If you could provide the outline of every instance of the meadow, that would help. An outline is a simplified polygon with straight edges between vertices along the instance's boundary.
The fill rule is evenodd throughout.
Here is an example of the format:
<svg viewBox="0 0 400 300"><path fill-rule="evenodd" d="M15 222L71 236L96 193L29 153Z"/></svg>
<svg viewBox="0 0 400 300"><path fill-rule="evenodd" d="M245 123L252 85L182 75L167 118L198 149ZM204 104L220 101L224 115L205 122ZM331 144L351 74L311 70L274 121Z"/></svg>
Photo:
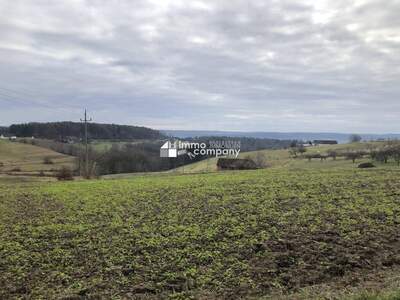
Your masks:
<svg viewBox="0 0 400 300"><path fill-rule="evenodd" d="M323 169L336 169L340 170L345 169L355 169L359 163L372 161L368 158L364 158L358 159L356 164L342 157L338 157L336 160L328 159L323 161L316 159L309 161L300 155L295 159L291 156L288 149L283 149L273 150L269 149L267 150L263 150L240 153L239 158L245 158L256 159L258 155L261 155L264 159L266 163L265 167L274 169L297 170L308 170L312 169L316 170ZM329 150L340 151L353 151L377 148L382 146L386 143L380 142L365 142L361 143L355 143L332 145L321 145L307 148L307 152L303 155L312 154L326 154ZM182 173L200 173L217 172L217 158L210 158L205 160L204 160L180 167L171 171L171 172ZM386 168L397 167L397 164L391 162L388 164L376 164L378 168Z"/></svg>
<svg viewBox="0 0 400 300"><path fill-rule="evenodd" d="M59 169L63 166L73 167L75 163L75 157L64 155L48 149L29 144L15 142L11 142L7 140L0 140L0 180L11 180L10 175L25 180L20 177L28 177L37 176L41 174L45 176L52 176ZM48 159L48 163L44 162Z"/></svg>
<svg viewBox="0 0 400 300"><path fill-rule="evenodd" d="M222 299L248 298L253 299L400 299L400 171L394 168L369 170L345 169L292 170L280 168L263 170L222 172L208 174L139 176L127 179L80 181L61 183L38 183L0 184L0 299Z"/></svg>

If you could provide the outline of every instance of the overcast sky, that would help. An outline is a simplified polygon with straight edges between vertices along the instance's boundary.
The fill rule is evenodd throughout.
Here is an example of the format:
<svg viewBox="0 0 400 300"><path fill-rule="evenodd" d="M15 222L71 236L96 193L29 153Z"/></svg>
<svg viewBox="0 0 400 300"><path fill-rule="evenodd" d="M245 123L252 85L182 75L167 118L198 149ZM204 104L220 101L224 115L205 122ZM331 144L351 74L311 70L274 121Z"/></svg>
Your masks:
<svg viewBox="0 0 400 300"><path fill-rule="evenodd" d="M217 0L200 1L182 0L156 0L18 1L0 0L0 124L5 125L18 122L67 120L78 121L85 106L95 121L147 126L162 129L197 129L253 131L286 131L393 132L400 133L400 0L367 1L363 0L298 0L253 1Z"/></svg>

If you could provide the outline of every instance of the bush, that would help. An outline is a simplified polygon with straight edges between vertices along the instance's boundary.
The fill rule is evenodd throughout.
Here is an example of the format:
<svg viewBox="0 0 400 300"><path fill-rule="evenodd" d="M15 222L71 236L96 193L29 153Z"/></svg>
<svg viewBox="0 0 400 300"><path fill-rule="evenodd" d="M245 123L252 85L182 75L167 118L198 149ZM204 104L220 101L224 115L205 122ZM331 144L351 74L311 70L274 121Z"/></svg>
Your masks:
<svg viewBox="0 0 400 300"><path fill-rule="evenodd" d="M223 158L219 158L217 162L217 166L219 170L246 170L257 169L258 167L256 163L251 159L235 159Z"/></svg>
<svg viewBox="0 0 400 300"><path fill-rule="evenodd" d="M333 159L333 160L337 160L336 159L338 155L338 153L334 150L329 150L327 153L328 157L334 158Z"/></svg>
<svg viewBox="0 0 400 300"><path fill-rule="evenodd" d="M360 135L356 134L352 134L351 136L350 134L349 141L352 143L361 142L362 138Z"/></svg>
<svg viewBox="0 0 400 300"><path fill-rule="evenodd" d="M10 170L12 172L21 172L21 169L18 167L16 167Z"/></svg>
<svg viewBox="0 0 400 300"><path fill-rule="evenodd" d="M53 164L53 162L51 158L49 157L44 157L43 162L45 164Z"/></svg>
<svg viewBox="0 0 400 300"><path fill-rule="evenodd" d="M58 171L56 176L58 180L73 180L73 171L69 168L64 166L59 170Z"/></svg>
<svg viewBox="0 0 400 300"><path fill-rule="evenodd" d="M366 163L362 163L358 165L358 168L373 168L376 166L370 162L364 162Z"/></svg>
<svg viewBox="0 0 400 300"><path fill-rule="evenodd" d="M256 163L257 167L261 168L265 168L267 165L265 154L259 151L260 152L257 152L256 156L252 160Z"/></svg>
<svg viewBox="0 0 400 300"><path fill-rule="evenodd" d="M297 154L300 154L302 157L304 153L308 151L307 150L303 145L298 145L294 147L292 147L289 149L289 153L293 158L297 158Z"/></svg>
<svg viewBox="0 0 400 300"><path fill-rule="evenodd" d="M312 154L306 154L305 157L309 161L311 161L313 159L320 159L321 161L326 160L329 156L324 154L316 153Z"/></svg>

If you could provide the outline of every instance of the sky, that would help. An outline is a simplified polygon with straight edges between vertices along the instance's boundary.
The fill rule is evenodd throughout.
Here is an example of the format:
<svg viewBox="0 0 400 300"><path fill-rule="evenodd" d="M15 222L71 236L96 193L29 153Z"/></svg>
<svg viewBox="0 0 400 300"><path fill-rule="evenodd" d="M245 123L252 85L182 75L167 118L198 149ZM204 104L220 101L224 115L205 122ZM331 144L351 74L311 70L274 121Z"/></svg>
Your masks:
<svg viewBox="0 0 400 300"><path fill-rule="evenodd" d="M79 121L86 107L94 122L137 125L160 129L260 131L286 131L400 133L400 0L270 0L248 1L230 0L71 0L67 1L17 0L0 0L0 125L33 121Z"/></svg>

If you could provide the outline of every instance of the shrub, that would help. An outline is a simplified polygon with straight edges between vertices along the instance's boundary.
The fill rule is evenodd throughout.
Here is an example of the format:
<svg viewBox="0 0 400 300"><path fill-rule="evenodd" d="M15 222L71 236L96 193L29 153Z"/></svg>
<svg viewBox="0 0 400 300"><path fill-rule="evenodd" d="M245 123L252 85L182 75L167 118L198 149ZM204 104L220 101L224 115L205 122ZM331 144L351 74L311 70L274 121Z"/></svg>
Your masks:
<svg viewBox="0 0 400 300"><path fill-rule="evenodd" d="M328 157L332 157L334 161L335 159L336 161L336 159L338 155L338 153L334 150L329 150L327 153Z"/></svg>
<svg viewBox="0 0 400 300"><path fill-rule="evenodd" d="M302 157L303 155L303 154L307 152L307 149L302 145L298 145L294 147L292 147L289 149L289 153L293 158L297 158L297 156L299 153Z"/></svg>
<svg viewBox="0 0 400 300"><path fill-rule="evenodd" d="M260 152L257 152L256 156L252 160L256 163L257 167L261 168L265 168L267 165L265 154L259 151Z"/></svg>
<svg viewBox="0 0 400 300"><path fill-rule="evenodd" d="M56 176L59 181L63 180L73 180L73 172L70 168L64 166L59 170L58 171Z"/></svg>
<svg viewBox="0 0 400 300"><path fill-rule="evenodd" d="M51 158L47 156L48 157L44 157L43 162L45 164L53 164L53 162Z"/></svg>
<svg viewBox="0 0 400 300"><path fill-rule="evenodd" d="M12 172L21 172L21 169L18 167L16 167L10 170Z"/></svg>
<svg viewBox="0 0 400 300"><path fill-rule="evenodd" d="M307 148L302 145L301 145L297 147L297 151L301 154L299 155L302 155L307 152Z"/></svg>
<svg viewBox="0 0 400 300"><path fill-rule="evenodd" d="M235 159L223 158L219 158L217 162L217 166L219 170L239 170L256 169L258 168L256 164L253 160L249 159Z"/></svg>
<svg viewBox="0 0 400 300"><path fill-rule="evenodd" d="M376 166L370 162L364 162L366 163L362 163L358 165L358 168L373 168Z"/></svg>
<svg viewBox="0 0 400 300"><path fill-rule="evenodd" d="M327 159L328 157L328 155L317 153L313 153L315 154L306 154L305 157L309 161L311 161L313 159L320 159L322 161Z"/></svg>
<svg viewBox="0 0 400 300"><path fill-rule="evenodd" d="M352 143L359 142L363 139L362 138L360 135L356 134L352 134L351 136L350 134L349 141Z"/></svg>

